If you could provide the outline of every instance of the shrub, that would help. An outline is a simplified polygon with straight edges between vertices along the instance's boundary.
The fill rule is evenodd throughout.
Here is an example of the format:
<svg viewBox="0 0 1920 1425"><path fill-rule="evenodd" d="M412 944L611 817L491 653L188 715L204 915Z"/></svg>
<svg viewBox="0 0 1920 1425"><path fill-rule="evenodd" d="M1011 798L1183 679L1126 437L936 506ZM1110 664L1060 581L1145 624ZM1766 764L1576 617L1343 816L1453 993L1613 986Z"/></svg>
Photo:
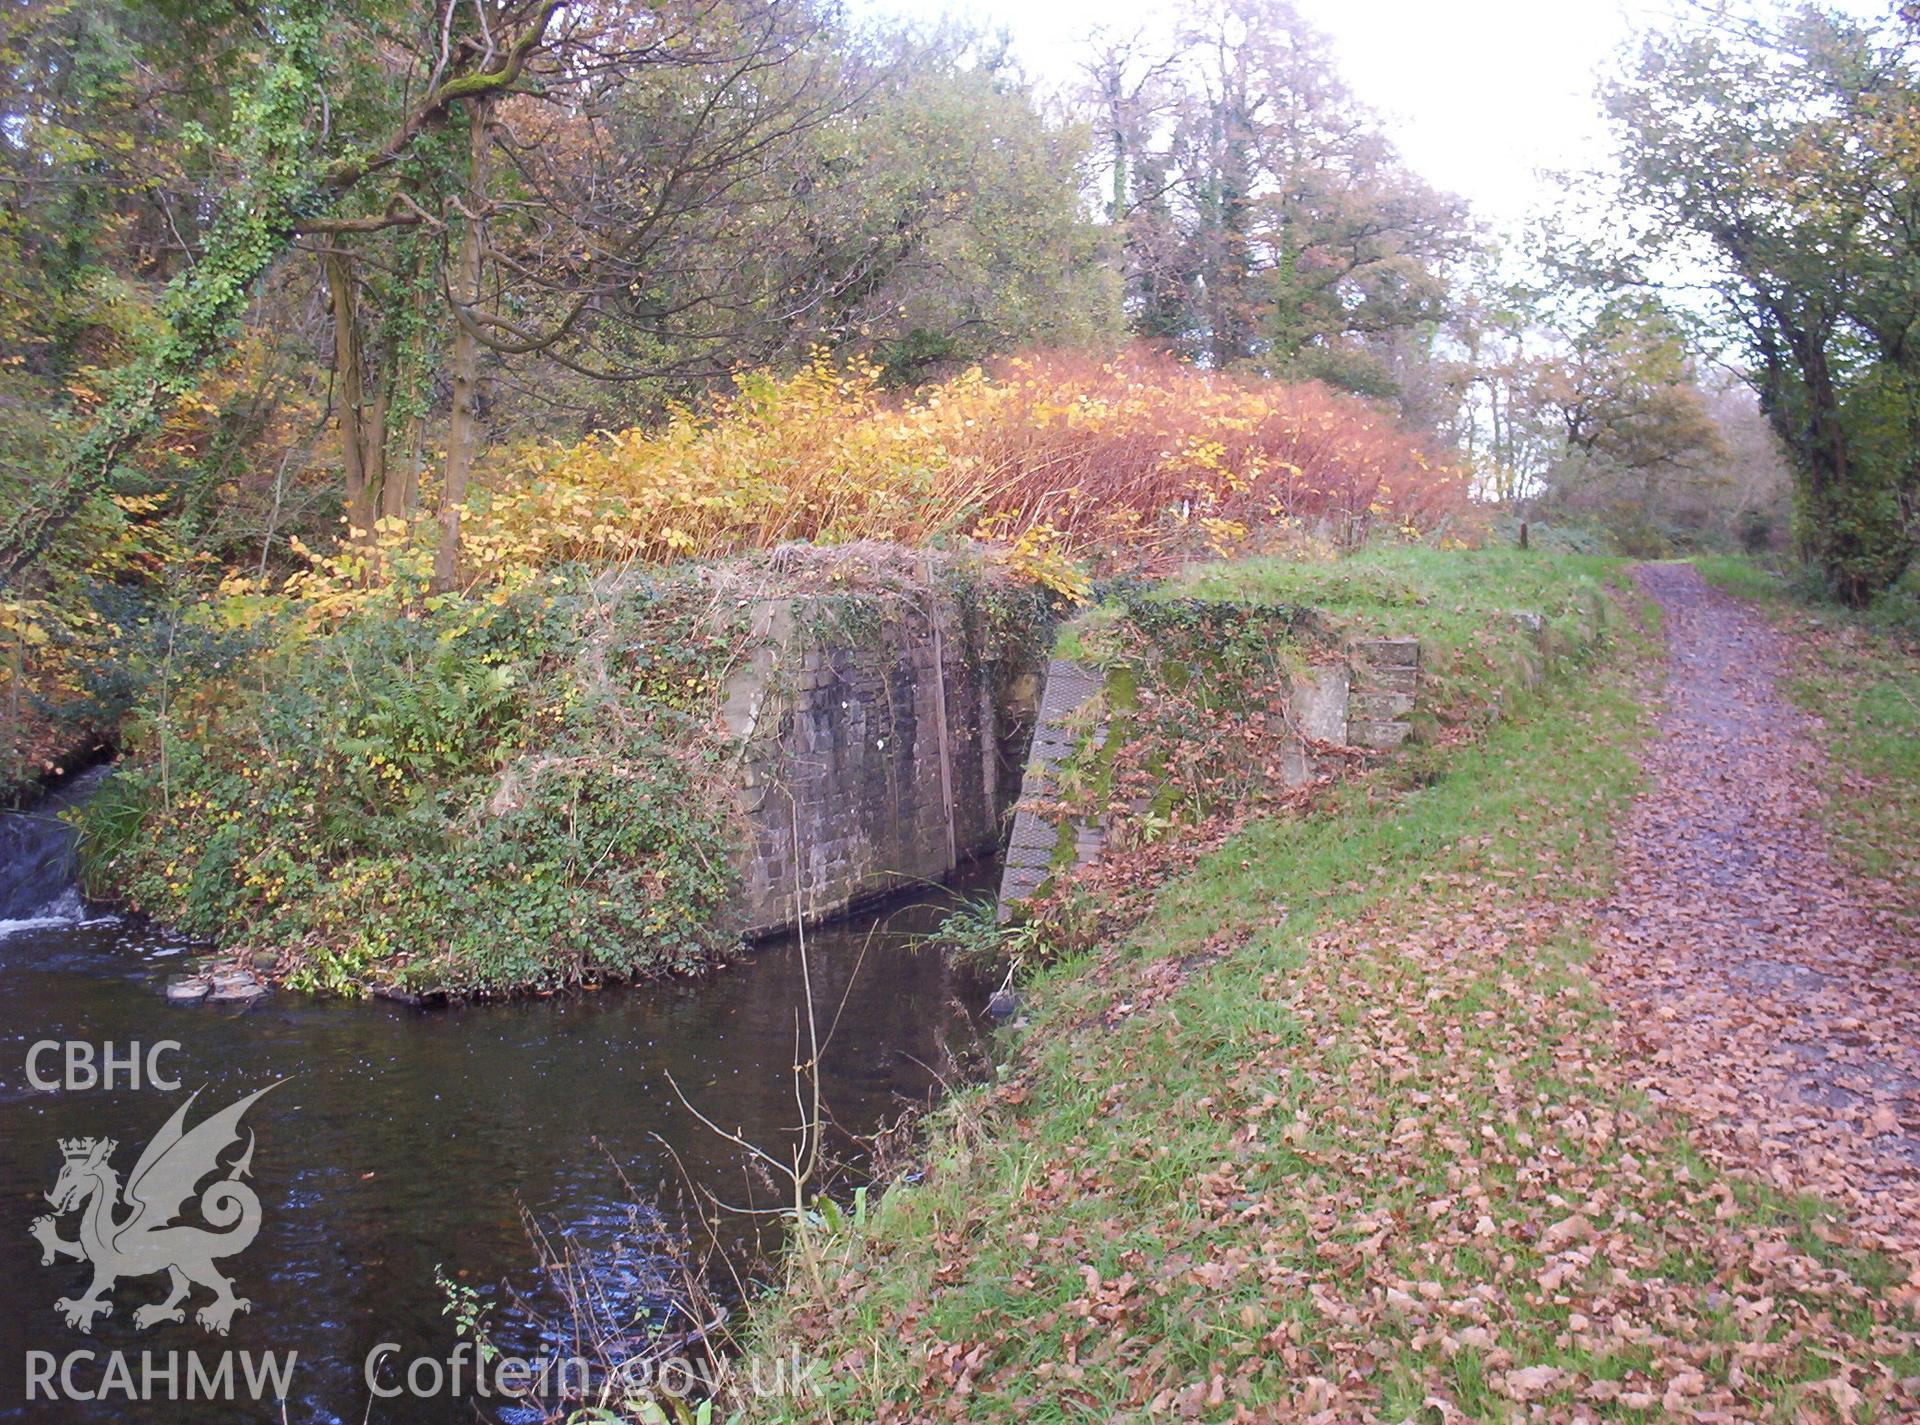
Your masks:
<svg viewBox="0 0 1920 1425"><path fill-rule="evenodd" d="M1912 640L1920 641L1920 556L1915 556L1908 564L1901 576L1877 596L1869 611L1871 621L1880 627L1899 633Z"/></svg>
<svg viewBox="0 0 1920 1425"><path fill-rule="evenodd" d="M1015 568L1066 592L1082 593L1071 563L1086 557L1121 565L1171 550L1231 547L1262 523L1323 522L1349 541L1380 525L1428 529L1465 505L1466 481L1369 404L1318 385L1228 379L1135 351L1109 361L1058 354L1009 359L988 372L977 368L901 402L885 394L877 367L838 371L823 358L789 379L751 372L706 411L679 410L660 428L598 434L576 444L528 449L493 474L463 530L463 562L473 578L488 579L563 559L669 561L711 557L793 541L838 542L864 538L918 545L971 535L1003 542Z"/></svg>
<svg viewBox="0 0 1920 1425"><path fill-rule="evenodd" d="M349 613L333 626L292 623L247 666L185 691L164 721L151 714L130 729L133 755L86 814L84 850L90 881L192 933L291 951L295 983L341 990L369 983L472 994L697 968L733 944L726 906L733 882L725 806L708 773L720 750L713 709L720 669L738 645L728 610L691 574L597 582L567 570L496 603L457 601L404 618L378 608Z"/></svg>

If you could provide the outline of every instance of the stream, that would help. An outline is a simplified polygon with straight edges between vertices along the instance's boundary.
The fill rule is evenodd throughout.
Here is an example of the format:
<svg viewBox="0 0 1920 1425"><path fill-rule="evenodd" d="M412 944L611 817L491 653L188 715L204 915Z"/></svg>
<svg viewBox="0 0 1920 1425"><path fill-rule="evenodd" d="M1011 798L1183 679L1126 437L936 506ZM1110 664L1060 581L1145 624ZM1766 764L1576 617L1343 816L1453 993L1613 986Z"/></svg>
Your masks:
<svg viewBox="0 0 1920 1425"><path fill-rule="evenodd" d="M975 1045L987 988L910 942L954 906L956 890L938 889L808 936L806 965L794 940L772 942L710 979L426 1012L380 1002L321 1001L279 992L249 1006L169 1006L160 990L192 946L143 921L84 906L73 890L69 837L52 813L85 793L93 772L30 814L0 814L0 1281L0 1420L205 1422L282 1420L276 1401L137 1400L27 1402L29 1353L95 1352L73 1375L80 1390L102 1387L100 1357L140 1353L297 1352L283 1418L291 1422L534 1421L537 1412L450 1395L371 1400L362 1370L377 1344L394 1343L391 1363L449 1359L457 1337L436 1269L492 1304L492 1332L508 1351L534 1358L554 1344L526 1323L510 1298L551 1291L522 1219L528 1213L556 1244L596 1254L594 1289L640 1310L715 1239L731 1269L707 1251L704 1272L719 1299L738 1299L733 1272L764 1278L779 1219L697 1211L708 1193L734 1206L778 1207L772 1184L677 1100L673 1084L715 1122L780 1155L796 1122L792 1069L805 969L825 1033L823 1089L842 1155L910 1104L925 1103ZM121 1181L187 1094L199 1088L189 1124L279 1080L246 1113L240 1136L255 1135L249 1177L262 1207L257 1239L219 1265L250 1304L223 1339L194 1324L209 1292L194 1287L184 1323L135 1328L134 1309L167 1295L166 1275L123 1276L89 1336L69 1327L53 1303L85 1292L90 1268L64 1257L46 1266L29 1230L62 1168L62 1139L111 1136ZM39 1089L27 1080L31 1046L45 1040L126 1047L178 1041L154 1063L174 1092L154 1085ZM36 1061L41 1077L62 1075L61 1050ZM79 1214L66 1215L59 1231L71 1239Z"/></svg>

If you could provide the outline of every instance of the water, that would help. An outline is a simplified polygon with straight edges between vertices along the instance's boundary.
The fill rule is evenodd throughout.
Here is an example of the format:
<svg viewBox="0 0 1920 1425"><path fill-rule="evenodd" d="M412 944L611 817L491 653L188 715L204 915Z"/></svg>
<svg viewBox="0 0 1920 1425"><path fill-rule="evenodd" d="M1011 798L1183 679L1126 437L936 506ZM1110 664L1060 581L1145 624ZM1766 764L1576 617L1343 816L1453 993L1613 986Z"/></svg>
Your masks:
<svg viewBox="0 0 1920 1425"><path fill-rule="evenodd" d="M0 937L42 925L55 925L83 918L83 909L74 884L74 836L59 815L85 799L110 769L103 766L78 774L27 811L0 812Z"/></svg>
<svg viewBox="0 0 1920 1425"><path fill-rule="evenodd" d="M796 1120L792 1079L803 962L794 942L775 943L710 981L424 1013L382 1003L321 1002L277 994L245 1010L167 1006L159 990L187 947L136 921L92 917L58 884L64 850L47 846L42 831L0 825L10 851L0 923L0 1282L0 1420L208 1422L282 1419L272 1403L25 1403L26 1352L192 1351L212 1363L223 1349L299 1353L285 1419L323 1422L475 1420L472 1400L370 1400L362 1365L377 1342L397 1342L400 1360L449 1357L455 1338L435 1268L493 1301L500 1334L515 1353L537 1354L537 1344L509 1309L501 1286L537 1296L545 1280L525 1235L521 1209L592 1248L619 1236L636 1207L698 1237L705 1193L742 1207L777 1205L740 1150L700 1125L677 1100L668 1076L715 1121L780 1154ZM208 1293L195 1289L186 1323L135 1330L133 1310L166 1294L164 1276L124 1277L90 1337L67 1327L52 1303L85 1291L89 1268L66 1258L44 1267L28 1231L62 1165L59 1139L110 1135L122 1177L188 1091L204 1086L192 1121L282 1077L246 1114L263 1219L257 1240L221 1265L250 1304L223 1341L192 1323ZM906 944L954 903L940 891L853 925L807 937L816 1006L832 1036L822 1059L834 1150L856 1153L853 1140L930 1095L972 1044L986 988L956 973L937 953ZM151 1045L166 1038L181 1044L159 1067L185 1087L40 1092L26 1082L28 1049L39 1040ZM734 1263L756 1271L754 1220L725 1214L715 1235ZM643 1256L608 1290L652 1293L668 1260ZM99 1383L99 1367L75 1375L83 1389ZM731 1278L710 1265L724 1295Z"/></svg>

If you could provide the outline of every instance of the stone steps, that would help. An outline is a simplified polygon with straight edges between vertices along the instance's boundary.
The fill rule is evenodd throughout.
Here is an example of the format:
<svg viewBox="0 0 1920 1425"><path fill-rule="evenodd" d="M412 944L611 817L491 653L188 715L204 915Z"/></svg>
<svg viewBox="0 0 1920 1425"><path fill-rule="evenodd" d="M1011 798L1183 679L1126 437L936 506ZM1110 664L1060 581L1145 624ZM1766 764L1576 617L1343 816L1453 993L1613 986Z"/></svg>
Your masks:
<svg viewBox="0 0 1920 1425"><path fill-rule="evenodd" d="M1051 874L1061 831L1032 809L1049 798L1056 768L1073 753L1078 736L1072 720L1103 686L1105 680L1098 669L1069 659L1050 660L1031 743L1026 771L1005 858L999 898L1000 916L1005 919L1012 904L1030 897ZM1105 843L1103 829L1083 824L1074 828L1076 866L1098 855Z"/></svg>
<svg viewBox="0 0 1920 1425"><path fill-rule="evenodd" d="M1352 641L1348 649L1352 678L1347 707L1346 740L1351 745L1375 748L1389 748L1399 746L1412 731L1408 718L1414 707L1418 688L1420 649L1419 640L1411 638L1377 638Z"/></svg>

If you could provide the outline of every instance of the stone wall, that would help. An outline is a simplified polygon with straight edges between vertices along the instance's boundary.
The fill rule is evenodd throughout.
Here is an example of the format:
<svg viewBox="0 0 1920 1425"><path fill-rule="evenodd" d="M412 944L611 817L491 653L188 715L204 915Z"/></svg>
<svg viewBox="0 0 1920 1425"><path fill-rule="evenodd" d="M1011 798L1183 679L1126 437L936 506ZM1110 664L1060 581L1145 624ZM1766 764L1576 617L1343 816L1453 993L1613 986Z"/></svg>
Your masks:
<svg viewBox="0 0 1920 1425"><path fill-rule="evenodd" d="M1041 684L1036 648L1045 648L1050 631L1013 629L997 636L977 603L962 599L929 568L923 582L873 591L788 594L755 602L745 654L724 687L723 715L737 747L745 932L751 939L818 922L913 883L941 879L966 860L995 850L1019 783Z"/></svg>
<svg viewBox="0 0 1920 1425"><path fill-rule="evenodd" d="M1293 676L1283 715L1298 733L1284 753L1280 777L1289 786L1303 786L1321 773L1327 759L1315 755L1312 742L1382 749L1396 747L1409 736L1419 683L1420 644L1413 638L1371 638L1350 640L1337 660L1309 666ZM1091 666L1059 658L1048 665L1022 793L1012 827L999 896L999 915L1006 920L1015 904L1030 897L1064 866L1085 864L1099 855L1105 840L1104 826L1075 825L1069 846L1059 827L1040 814L1058 766L1075 753L1077 713L1105 686L1103 676Z"/></svg>
<svg viewBox="0 0 1920 1425"><path fill-rule="evenodd" d="M1413 638L1374 638L1354 641L1349 647L1350 689L1345 711L1346 742L1360 747L1387 748L1398 746L1412 731L1408 719L1415 706L1419 682L1420 644Z"/></svg>

